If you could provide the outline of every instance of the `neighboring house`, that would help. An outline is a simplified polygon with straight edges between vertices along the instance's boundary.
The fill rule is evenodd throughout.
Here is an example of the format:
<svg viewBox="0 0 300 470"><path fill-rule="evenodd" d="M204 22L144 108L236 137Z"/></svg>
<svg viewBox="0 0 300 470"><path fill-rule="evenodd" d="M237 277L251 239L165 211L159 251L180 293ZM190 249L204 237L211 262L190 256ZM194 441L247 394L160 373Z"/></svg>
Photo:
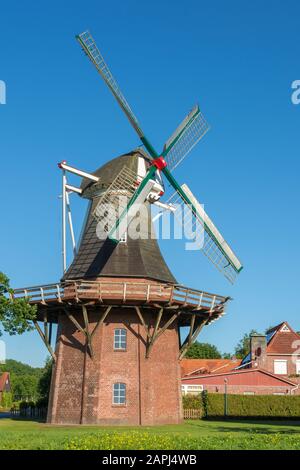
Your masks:
<svg viewBox="0 0 300 470"><path fill-rule="evenodd" d="M0 376L0 403L1 403L3 392L9 392L11 391L10 378L9 373L5 372L1 375Z"/></svg>
<svg viewBox="0 0 300 470"><path fill-rule="evenodd" d="M266 335L253 335L251 338L251 349L248 355L243 359L242 364L245 367L256 367L264 369L276 375L291 377L291 378L296 375L300 375L300 335L293 330L287 322L284 322L267 331Z"/></svg>
<svg viewBox="0 0 300 470"><path fill-rule="evenodd" d="M203 390L215 393L224 393L226 384L228 393L237 394L300 394L300 369L300 336L291 328L286 321L269 330L265 335L251 335L250 353L241 361L231 360L182 359L181 363L182 379L182 390L184 394L190 393L195 394Z"/></svg>

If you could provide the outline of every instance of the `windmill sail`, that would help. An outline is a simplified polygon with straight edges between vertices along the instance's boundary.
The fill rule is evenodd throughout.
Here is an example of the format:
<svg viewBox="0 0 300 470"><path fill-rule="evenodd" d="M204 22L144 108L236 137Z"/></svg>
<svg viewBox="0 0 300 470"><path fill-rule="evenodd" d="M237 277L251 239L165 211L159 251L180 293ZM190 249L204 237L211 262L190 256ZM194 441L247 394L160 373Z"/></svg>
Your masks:
<svg viewBox="0 0 300 470"><path fill-rule="evenodd" d="M162 154L168 165L169 170L174 170L193 148L209 130L209 126L200 110L197 104L190 113L186 117L180 125L166 143Z"/></svg>
<svg viewBox="0 0 300 470"><path fill-rule="evenodd" d="M109 69L94 40L89 31L86 31L75 37L76 38L89 58L95 66L98 71L114 96L127 117L141 139L144 135L142 131L136 118L127 101L123 95L117 83Z"/></svg>
<svg viewBox="0 0 300 470"><path fill-rule="evenodd" d="M183 184L181 187L181 194L177 191L168 202L176 207L175 215L182 225L190 232L197 230L202 232L195 235L199 238L197 239L202 239L201 250L223 275L232 283L235 281L237 275L242 269L242 264L227 243L219 231L204 210L202 206L191 192L187 185ZM182 210L177 209L182 208Z"/></svg>

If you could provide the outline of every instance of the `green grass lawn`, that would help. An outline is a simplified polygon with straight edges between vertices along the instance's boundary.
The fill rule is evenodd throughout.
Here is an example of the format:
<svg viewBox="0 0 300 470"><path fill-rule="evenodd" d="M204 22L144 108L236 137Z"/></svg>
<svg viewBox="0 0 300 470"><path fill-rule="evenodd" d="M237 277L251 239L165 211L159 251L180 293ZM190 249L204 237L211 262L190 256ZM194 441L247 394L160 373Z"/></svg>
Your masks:
<svg viewBox="0 0 300 470"><path fill-rule="evenodd" d="M181 425L175 425L148 427L114 427L80 426L53 426L32 421L26 421L7 419L0 419L0 449L102 449L106 450L121 449L145 450L156 449L168 450L173 449L276 449L300 449L300 422L234 421L187 421Z"/></svg>

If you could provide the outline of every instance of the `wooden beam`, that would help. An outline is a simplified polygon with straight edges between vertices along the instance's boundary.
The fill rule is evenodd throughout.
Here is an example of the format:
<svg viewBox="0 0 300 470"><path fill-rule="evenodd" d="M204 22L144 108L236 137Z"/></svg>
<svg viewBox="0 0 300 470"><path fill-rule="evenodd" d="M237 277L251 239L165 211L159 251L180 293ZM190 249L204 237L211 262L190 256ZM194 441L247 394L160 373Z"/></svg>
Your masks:
<svg viewBox="0 0 300 470"><path fill-rule="evenodd" d="M112 306L110 306L106 308L106 309L97 323L94 329L91 334L91 337L93 337L98 328L102 325L105 319L112 308Z"/></svg>
<svg viewBox="0 0 300 470"><path fill-rule="evenodd" d="M181 360L185 355L189 347L196 339L200 332L207 322L207 319L205 319L205 320L199 323L198 324L194 330L190 340L190 333L184 342L180 350L179 359Z"/></svg>
<svg viewBox="0 0 300 470"><path fill-rule="evenodd" d="M49 336L49 341L50 345L52 341L52 329L53 325L52 321L50 321Z"/></svg>
<svg viewBox="0 0 300 470"><path fill-rule="evenodd" d="M156 341L166 330L174 321L181 313L182 312L177 312L170 317L170 318L160 330L157 334L156 337Z"/></svg>
<svg viewBox="0 0 300 470"><path fill-rule="evenodd" d="M87 345L90 352L91 359L92 357L93 359L94 355L92 344L92 338L89 329L89 324L87 308L85 305L82 305L82 311L84 320L85 328L85 333Z"/></svg>
<svg viewBox="0 0 300 470"><path fill-rule="evenodd" d="M48 324L47 314L46 310L45 312L44 310L43 315L44 329L44 333L46 341L49 342Z"/></svg>
<svg viewBox="0 0 300 470"><path fill-rule="evenodd" d="M158 329L162 316L164 309L162 308L161 307L157 315L156 322L152 336L152 339L156 337Z"/></svg>
<svg viewBox="0 0 300 470"><path fill-rule="evenodd" d="M90 331L89 326L89 321L88 316L87 305L82 304L82 311L84 323L84 329L72 314L67 310L69 309L64 309L65 312L70 320L79 331L84 334L91 358L93 358L94 354L92 342L93 337L95 333L99 327L104 321L113 306L108 306L98 321L92 332Z"/></svg>
<svg viewBox="0 0 300 470"><path fill-rule="evenodd" d="M82 327L74 317L68 310L69 309L64 309L64 310L67 315L69 319L79 331L81 331L84 335L85 333L84 327L83 329Z"/></svg>
<svg viewBox="0 0 300 470"><path fill-rule="evenodd" d="M148 345L147 344L146 353L146 358L150 358L150 353L154 345L154 344L158 339L174 321L180 314L180 312L175 312L158 332L158 329L164 309L162 307L158 313L156 320L156 322L152 336Z"/></svg>
<svg viewBox="0 0 300 470"><path fill-rule="evenodd" d="M188 346L190 346L191 345L192 337L194 329L195 319L196 315L194 314L193 313L191 320L190 328L189 332L188 341Z"/></svg>
<svg viewBox="0 0 300 470"><path fill-rule="evenodd" d="M35 320L33 320L34 325L44 343L48 350L50 354L54 361L55 363L56 361L56 356L51 346L51 345L46 339L45 335L42 331L37 321Z"/></svg>
<svg viewBox="0 0 300 470"><path fill-rule="evenodd" d="M143 316L139 307L137 306L135 306L135 309L140 320L145 330L148 339L149 341L151 337L149 329L146 324Z"/></svg>

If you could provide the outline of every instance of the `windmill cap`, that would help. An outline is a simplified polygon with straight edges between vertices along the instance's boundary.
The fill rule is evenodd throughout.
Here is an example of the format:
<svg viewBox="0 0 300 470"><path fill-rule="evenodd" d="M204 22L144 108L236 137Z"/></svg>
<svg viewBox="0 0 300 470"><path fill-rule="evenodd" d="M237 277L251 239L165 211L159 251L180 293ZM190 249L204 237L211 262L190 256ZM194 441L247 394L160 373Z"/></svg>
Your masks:
<svg viewBox="0 0 300 470"><path fill-rule="evenodd" d="M109 161L103 165L91 174L99 178L99 183L95 183L86 178L83 178L80 188L81 188L83 192L87 189L97 185L100 183L103 188L107 188L113 181L125 165L132 170L137 173L138 169L138 158L139 156L150 161L150 159L146 152L142 148L138 148L130 152L117 157Z"/></svg>

